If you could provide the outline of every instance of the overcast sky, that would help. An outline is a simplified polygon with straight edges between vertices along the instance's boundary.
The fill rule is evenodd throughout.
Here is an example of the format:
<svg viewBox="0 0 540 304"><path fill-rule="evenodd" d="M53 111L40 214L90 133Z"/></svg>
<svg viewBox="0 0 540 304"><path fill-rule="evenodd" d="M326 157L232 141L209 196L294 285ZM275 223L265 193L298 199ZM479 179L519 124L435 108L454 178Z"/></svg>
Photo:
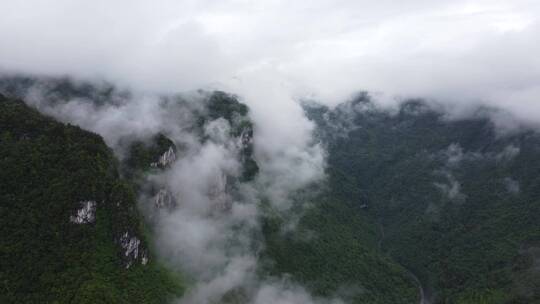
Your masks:
<svg viewBox="0 0 540 304"><path fill-rule="evenodd" d="M387 98L414 96L430 97L464 103L481 101L505 106L524 118L533 119L540 117L540 24L540 1L530 0L461 0L443 1L411 0L407 1L321 0L297 1L260 0L184 1L36 0L32 1L0 1L0 68L13 71L98 77L144 89L178 91L209 87L220 87L243 93L245 89L266 92L282 89L294 97L314 96L329 103L341 101L355 91L367 90Z"/></svg>

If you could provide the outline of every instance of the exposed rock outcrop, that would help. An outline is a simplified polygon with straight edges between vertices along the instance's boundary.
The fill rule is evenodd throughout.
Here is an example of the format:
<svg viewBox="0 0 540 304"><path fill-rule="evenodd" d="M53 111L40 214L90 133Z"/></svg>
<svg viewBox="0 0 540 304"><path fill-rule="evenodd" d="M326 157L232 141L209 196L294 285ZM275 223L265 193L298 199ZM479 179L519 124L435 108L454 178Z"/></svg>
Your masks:
<svg viewBox="0 0 540 304"><path fill-rule="evenodd" d="M123 250L123 254L125 263L125 267L128 268L133 265L136 261L140 261L141 264L146 265L148 262L148 255L147 250L142 245L140 239L126 231L119 239L119 244Z"/></svg>
<svg viewBox="0 0 540 304"><path fill-rule="evenodd" d="M94 201L82 201L78 204L80 204L80 209L77 210L77 214L75 215L70 216L70 222L77 224L86 224L95 222L96 202Z"/></svg>
<svg viewBox="0 0 540 304"><path fill-rule="evenodd" d="M176 155L174 150L172 146L169 149L160 156L158 161L156 162L151 163L151 167L159 167L163 168L168 166L172 164L176 159Z"/></svg>
<svg viewBox="0 0 540 304"><path fill-rule="evenodd" d="M158 209L162 209L171 210L175 208L176 206L176 202L172 194L167 189L163 188L158 191L158 192L154 198L154 207Z"/></svg>

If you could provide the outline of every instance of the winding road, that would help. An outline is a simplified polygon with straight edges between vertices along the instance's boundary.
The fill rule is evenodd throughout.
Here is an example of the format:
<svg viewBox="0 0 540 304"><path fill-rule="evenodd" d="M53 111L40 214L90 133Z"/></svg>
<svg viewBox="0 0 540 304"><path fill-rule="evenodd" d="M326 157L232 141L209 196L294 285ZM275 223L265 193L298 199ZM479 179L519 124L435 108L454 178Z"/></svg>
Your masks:
<svg viewBox="0 0 540 304"><path fill-rule="evenodd" d="M419 289L420 296L420 300L419 304L432 304L433 302L430 295L426 291L424 287L421 282L416 275L409 270L405 268L410 277L414 280L417 285Z"/></svg>
<svg viewBox="0 0 540 304"><path fill-rule="evenodd" d="M432 297L431 292L428 292L416 275L409 269L401 265L406 271L407 273L412 279L418 287L420 296L420 300L419 304L433 304L433 300ZM379 222L378 221L379 231L380 231L380 235L377 241L377 246L380 251L383 252L382 245L383 240L385 236L385 233L383 225Z"/></svg>

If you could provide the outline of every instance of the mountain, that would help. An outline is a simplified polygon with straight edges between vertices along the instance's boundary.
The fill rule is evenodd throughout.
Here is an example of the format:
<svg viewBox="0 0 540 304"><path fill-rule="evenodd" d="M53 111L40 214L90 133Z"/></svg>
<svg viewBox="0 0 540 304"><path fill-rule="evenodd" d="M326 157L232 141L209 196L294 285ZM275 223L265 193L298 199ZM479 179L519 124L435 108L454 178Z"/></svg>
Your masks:
<svg viewBox="0 0 540 304"><path fill-rule="evenodd" d="M158 264L150 251L145 233L145 226L137 209L135 193L130 183L119 176L118 162L101 137L78 127L61 123L39 113L19 100L0 96L0 185L0 214L2 219L0 245L0 278L1 282L0 303L163 303L172 297L182 293L184 285L181 280Z"/></svg>
<svg viewBox="0 0 540 304"><path fill-rule="evenodd" d="M140 108L147 97L106 83L84 82L63 78L5 77L0 79L0 198L1 231L0 250L0 302L11 303L163 303L197 290L199 281L212 281L215 270L218 277L235 259L251 253L258 263L256 277L298 283L319 299L341 299L347 303L540 303L540 174L540 135L532 129L502 130L493 122L500 112L482 107L465 117L450 119L443 111L422 100L408 100L392 111L379 108L366 93L334 108L305 103L305 114L316 124L315 137L327 151L326 179L293 193L290 208L285 213L272 205L269 197L257 197L255 206L237 203L256 190L260 169L255 156L257 128L250 119L249 108L236 96L221 91L197 92L192 103L186 95L152 95L155 107ZM214 222L219 223L217 237L206 244L213 261L223 257L225 262L204 266L201 274L191 269L189 251L183 251L189 239L179 227L193 229L196 236ZM234 286L211 299L215 303L252 303L249 286ZM248 224L230 218L235 208L257 211ZM193 226L176 226L178 220L197 223ZM225 162L213 162L217 155L227 157ZM164 225L171 225L172 232L163 234ZM181 169L203 170L199 181L199 173ZM208 253L197 251L196 259ZM198 158L204 152L210 158Z"/></svg>
<svg viewBox="0 0 540 304"><path fill-rule="evenodd" d="M161 132L150 134L129 134L112 143L117 150L113 152L100 136L69 124L65 125L36 111L44 108L67 107L77 102L95 109L106 109L131 102L131 93L105 83L78 82L68 78L5 77L0 80L0 91L10 97L1 96L0 125L2 131L2 192L2 239L1 254L4 261L1 274L6 302L15 303L54 302L166 303L182 294L186 286L178 274L165 269L163 261L158 262L151 244L155 228L163 216L174 211L178 204L165 180L157 181L152 178L169 170L176 160L188 152L183 142L174 140ZM199 105L190 105L180 96L158 96L160 103L170 105L169 110L179 115L171 120L171 130L185 123L190 134L202 143L212 140L212 136L221 136L221 129L230 127L231 145L238 146L238 155L241 169L238 177L228 176L219 177L224 189L215 189L217 195L219 191L237 191L235 183L252 181L259 169L253 158L253 126L247 117L248 108L231 95L220 91L200 93L204 98ZM21 99L31 99L31 107Z"/></svg>
<svg viewBox="0 0 540 304"><path fill-rule="evenodd" d="M71 269L72 259L94 266L77 266L92 278L100 275L107 291L115 296L113 302L136 301L164 303L171 293L180 293L185 285L171 277L152 256L151 241L161 220L183 203L177 200L167 181L154 177L169 172L176 161L181 160L191 153L185 142L169 133L130 134L113 142L121 157L118 161L100 136L71 125L65 125L43 115L15 98L31 98L29 104L43 111L55 114L69 108L72 103L98 109L122 105L131 100L131 93L105 83L84 83L65 78L6 77L0 80L0 91L11 97L3 103L2 130L12 133L37 133L26 141L14 140L15 144L31 144L31 150L43 150L33 162L3 158L13 169L2 172L8 179L25 166L33 172L41 172L31 183L49 191L59 199L64 188L70 191L62 201L51 200L44 204L38 191L31 197L25 197L21 191L30 180L11 179L14 192L8 194L11 201L28 201L27 210L40 216L29 229L40 230L46 221L54 234L64 238L45 242L36 234L20 235L16 233L24 230L17 225L26 216L10 204L2 207L13 226L1 235L13 234L12 242L35 243L54 250L41 252L43 259L55 260L62 268ZM336 295L358 303L368 301L372 303L410 303L418 298L417 288L404 268L380 253L376 247L377 233L367 216L357 216L355 204L343 204L329 193L322 195L307 195L308 190L295 196L299 206L288 215L299 214L298 231L284 233L282 228L291 221L286 215L264 206L261 216L262 230L252 237L266 245L259 255L265 266L261 270L261 276L282 277L285 273L317 295L331 297ZM249 109L233 95L218 91L209 93L201 101L203 107L190 105L180 96L160 96L160 104L171 113L170 129L181 123L201 143L215 140L209 127L223 120L229 127L230 145L237 146L240 168L239 176L221 176L213 192L225 191L234 197L241 183L248 183L256 179L259 169L254 157L254 126L247 116ZM79 285L64 285L54 270L44 266L35 275L50 278L33 292L33 296L48 302L65 300L80 294ZM148 298L139 298L124 286L115 285L113 277L129 276L133 271L152 272L154 268L162 272L152 275L145 274L136 279L121 280L129 286L142 284L149 289L138 292ZM2 278L10 278L33 266L29 261L13 264L13 258L20 253L2 249L8 271ZM137 260L125 260L121 240L136 237L130 244L138 244ZM107 267L100 265L103 258L85 259L87 255L98 255L100 247L106 247L111 263ZM22 289L7 299L32 303L32 298L23 298L27 292ZM62 233L83 227L85 234L66 240ZM53 125L60 134L67 132L72 135L65 139L48 133L45 125ZM76 149L79 142L86 149L104 151L100 154L91 154L83 149L79 152L64 149ZM222 301L244 303L242 299L227 293ZM116 205L118 186L127 198L121 200L127 205ZM98 300L99 290L86 296L89 302ZM19 251L32 256L36 251L27 246ZM228 202L219 198L221 211L228 209ZM84 279L79 272L74 272L78 280L67 279L73 284ZM88 240L97 238L102 233L94 247L88 247ZM77 241L86 245L85 250L75 250ZM9 289L24 288L5 280ZM72 183L91 189L88 195ZM304 204L308 201L314 206L304 213ZM19 285L35 277L21 276ZM62 293L49 293L58 286L62 286ZM28 154L5 151L24 158ZM41 175L61 176L59 181ZM62 185L60 189L51 188L50 183ZM10 114L12 107L18 108L17 115ZM55 210L53 214L44 213L42 209ZM128 226L117 228L118 224L127 222ZM130 231L127 238L123 238L125 231ZM69 165L63 166L63 161L69 161ZM99 189L89 180L99 184ZM82 175L76 179L72 174Z"/></svg>
<svg viewBox="0 0 540 304"><path fill-rule="evenodd" d="M423 286L427 298L435 303L540 303L540 272L538 266L540 259L540 159L540 135L532 130L515 130L511 132L498 129L491 118L501 113L494 109L480 108L465 118L449 119L447 115L421 100L410 100L402 103L396 111L386 111L377 107L365 93L354 100L333 109L316 105L306 105L306 112L318 125L318 135L328 149L329 184L334 198L357 206L356 215L369 218L379 232L380 247L383 252L416 275Z"/></svg>
<svg viewBox="0 0 540 304"><path fill-rule="evenodd" d="M361 206L337 199L329 191L309 200L307 210L301 212L298 221L293 228L284 229L291 220L281 216L269 216L265 219L263 227L266 247L263 257L269 258L269 272L275 274L286 273L309 288L316 295L327 297L337 296L348 303L419 303L418 287L408 273L406 269L385 255L378 249L377 228L374 222L363 214Z"/></svg>

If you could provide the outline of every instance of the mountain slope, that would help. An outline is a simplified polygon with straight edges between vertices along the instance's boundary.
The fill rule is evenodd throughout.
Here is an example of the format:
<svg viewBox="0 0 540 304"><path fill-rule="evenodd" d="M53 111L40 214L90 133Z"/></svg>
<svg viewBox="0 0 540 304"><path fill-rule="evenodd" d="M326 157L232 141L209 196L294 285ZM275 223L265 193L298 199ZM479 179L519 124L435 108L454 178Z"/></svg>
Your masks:
<svg viewBox="0 0 540 304"><path fill-rule="evenodd" d="M147 248L142 222L135 205L135 197L130 185L118 176L118 166L110 150L99 136L76 127L62 124L40 114L20 101L0 96L0 176L0 218L2 218L0 248L1 303L94 303L98 302L121 303L164 303L172 295L182 291L179 281L157 265Z"/></svg>
<svg viewBox="0 0 540 304"><path fill-rule="evenodd" d="M395 114L381 110L371 103L367 95L333 109L306 105L307 114L318 124L317 136L326 145L328 153L327 178L324 185L314 185L294 194L294 208L285 213L261 204L262 231L254 231L252 238L264 245L256 257L265 262L261 270L261 277L290 277L318 296L341 298L352 303L417 303L420 299L418 280L427 299L440 303L537 303L539 298L540 207L540 135L528 130L501 136L488 118L491 110L482 108L470 118L450 121L421 101L406 101ZM248 116L248 109L235 96L222 92L202 92L196 103L190 103L181 96L154 96L167 113L166 125L146 133L127 132L111 143L123 160L119 163L99 136L76 127L55 122L16 100L2 97L0 112L1 217L6 219L2 226L1 259L2 300L9 302L70 302L137 302L162 303L182 290L177 280L157 265L143 236L151 234L161 215L173 212L182 202L174 197L174 187L164 178L179 166L172 164L190 153L183 136L201 145L227 139L238 162L238 173L219 175L209 194L226 193L234 197L242 184L256 181L259 168L254 158L253 125ZM40 98L30 103L49 111L69 108L70 104L89 105L88 110L127 105L137 101L111 85L74 82L68 79L5 78L0 81L0 91L12 96ZM215 197L222 212L227 213L232 201ZM147 216L146 229L136 207L135 191L140 199L139 206ZM178 127L187 133L170 132Z"/></svg>
<svg viewBox="0 0 540 304"><path fill-rule="evenodd" d="M408 275L405 269L381 253L377 247L377 228L369 219L362 215L360 207L336 199L332 192L322 194L311 200L310 205L302 214L293 230L285 228L291 224L286 219L272 218L266 220L263 227L266 243L266 254L272 262L270 269L275 273L287 273L310 288L315 294L328 297L336 296L350 303L417 303L419 299L418 289Z"/></svg>
<svg viewBox="0 0 540 304"><path fill-rule="evenodd" d="M284 234L282 227L294 222L279 212L263 212L262 236L266 246L261 258L268 262L260 275L279 277L289 273L294 280L302 283L317 295L330 297L337 296L355 303L408 303L417 301L418 289L403 268L381 254L376 245L378 232L367 217L357 217L355 213L357 208L354 204L342 204L331 191L315 197L299 194L297 199L301 205L310 202L311 208L300 207L290 213L299 215L298 229ZM119 166L123 175L132 182L138 193L151 199L139 201L139 206L147 218L150 234L160 220L160 214L172 212L181 202L174 199L173 190L168 184L151 177L170 171L175 158L181 159L186 152L180 138L160 133L143 135L135 134L120 139L124 157ZM248 108L234 96L223 92L210 92L196 104L181 108L187 102L180 96L159 96L163 107L180 119L188 113L190 120L184 121L169 120L170 124L184 123L186 128L202 143L216 139L209 138L209 127L224 120L230 127L228 136L239 145L240 175L236 178L226 177L226 190L234 194L238 183L254 181L260 169L253 158L254 148L253 138L254 127L248 117ZM13 96L35 98L32 103L47 110L54 106L67 107L72 103L91 104L97 108L132 103L128 92L120 92L114 87L106 84L82 83L66 79L44 78L6 77L0 80L0 91Z"/></svg>
<svg viewBox="0 0 540 304"><path fill-rule="evenodd" d="M450 120L421 101L410 101L402 104L396 114L380 110L371 103L367 95L362 95L357 99L333 110L316 106L306 108L309 115L317 122L319 135L328 146L331 187L338 197L364 207L362 213L377 222L384 235L380 243L385 252L417 275L437 303L537 303L540 299L540 274L536 266L539 260L537 252L540 247L540 178L540 136L531 130L508 134L499 134L488 116L495 110L481 108L469 118Z"/></svg>

